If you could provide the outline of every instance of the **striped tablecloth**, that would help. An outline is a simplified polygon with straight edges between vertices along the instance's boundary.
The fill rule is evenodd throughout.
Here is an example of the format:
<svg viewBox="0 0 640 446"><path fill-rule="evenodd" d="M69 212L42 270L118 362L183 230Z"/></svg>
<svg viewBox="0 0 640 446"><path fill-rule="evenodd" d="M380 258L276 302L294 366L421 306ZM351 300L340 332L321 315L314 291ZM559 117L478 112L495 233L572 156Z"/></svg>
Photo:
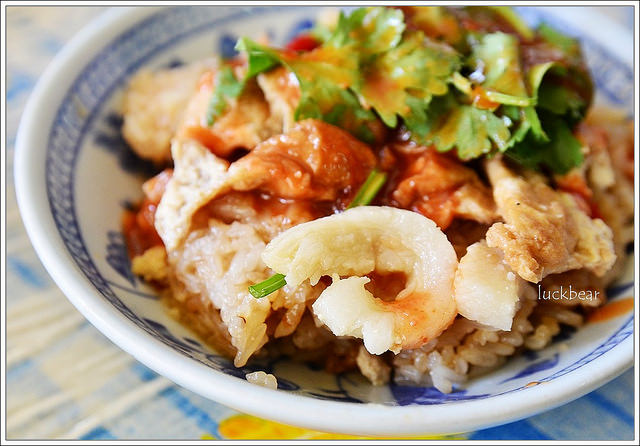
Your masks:
<svg viewBox="0 0 640 446"><path fill-rule="evenodd" d="M6 22L7 52L6 119L7 124L6 207L6 437L10 439L306 439L351 438L343 435L329 434L283 425L242 414L177 386L155 373L115 346L84 319L67 300L51 280L38 259L25 232L17 207L13 183L13 158L16 133L22 110L37 80L53 57L78 30L103 11L104 7L7 7ZM629 370L614 381L572 403L528 419L497 427L447 438L494 440L502 439L615 440L632 440L634 431L634 389L633 370ZM605 8L602 12L620 21L621 26L633 27L633 17L615 8Z"/></svg>

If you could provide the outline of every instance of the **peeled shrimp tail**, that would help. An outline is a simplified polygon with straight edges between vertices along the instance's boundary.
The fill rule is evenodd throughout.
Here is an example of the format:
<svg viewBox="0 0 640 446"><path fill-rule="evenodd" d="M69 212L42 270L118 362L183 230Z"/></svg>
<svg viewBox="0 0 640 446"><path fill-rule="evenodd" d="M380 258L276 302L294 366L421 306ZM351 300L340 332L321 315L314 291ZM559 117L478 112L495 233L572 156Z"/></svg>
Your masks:
<svg viewBox="0 0 640 446"><path fill-rule="evenodd" d="M416 348L438 336L455 319L456 309L452 288L457 259L453 247L444 234L433 221L415 212L387 207L373 207L363 206L296 226L282 233L268 244L262 256L266 264L274 270L285 275L288 285L296 286L308 279L313 286L324 276L332 276L333 282L319 297L313 305L314 314L336 335L362 338L369 353L379 354L387 350L399 351L404 348ZM369 279L363 276L375 271L379 273L402 272L406 277L406 287L396 296L385 296L385 300L377 298L364 288Z"/></svg>

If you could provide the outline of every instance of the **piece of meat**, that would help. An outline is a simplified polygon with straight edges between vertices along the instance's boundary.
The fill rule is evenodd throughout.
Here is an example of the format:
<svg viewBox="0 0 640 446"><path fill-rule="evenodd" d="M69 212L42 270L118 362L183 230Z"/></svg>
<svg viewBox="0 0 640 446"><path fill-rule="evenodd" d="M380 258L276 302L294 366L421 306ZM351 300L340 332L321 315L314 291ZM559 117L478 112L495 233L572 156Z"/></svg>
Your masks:
<svg viewBox="0 0 640 446"><path fill-rule="evenodd" d="M599 212L593 200L593 192L587 183L585 176L585 166L584 165L574 169L563 175L554 175L555 184L557 189L571 194L578 205L588 216L595 218L600 218Z"/></svg>
<svg viewBox="0 0 640 446"><path fill-rule="evenodd" d="M576 132L579 139L589 150L584 165L584 177L592 192L591 202L599 215L613 231L615 250L617 257L616 263L602 279L604 287L618 277L627 260L625 251L628 244L633 242L635 234L634 219L634 141L633 122L618 111L596 106L590 110L585 121L578 125Z"/></svg>
<svg viewBox="0 0 640 446"><path fill-rule="evenodd" d="M216 70L210 70L204 74L200 80L198 90L189 102L184 118L177 133L177 137L181 139L194 139L198 141L216 155L222 157L229 157L235 149L241 148L250 150L263 140L282 131L282 123L276 118L271 116L269 105L266 101L262 92L254 80L248 82L244 90L238 98L230 101L222 114L214 119L213 124L209 126L207 120L207 112L215 86L216 78Z"/></svg>
<svg viewBox="0 0 640 446"><path fill-rule="evenodd" d="M413 210L435 221L441 229L446 229L456 216L487 224L492 223L496 218L495 207L489 188L482 183L475 172L461 163L444 155L438 153L433 149L426 149L420 156L411 161L403 174L402 179L392 193L393 204L404 208Z"/></svg>
<svg viewBox="0 0 640 446"><path fill-rule="evenodd" d="M277 199L325 201L348 200L365 180L375 165L375 156L369 147L338 127L315 120L305 120L296 124L289 133L273 137L261 143L251 152L229 166L228 162L212 153L195 139L175 139L172 146L172 152L175 165L173 176L168 183L155 215L155 226L169 252L176 249L190 230L193 217L202 207L232 191L240 192L255 191ZM275 202L263 203L278 212L262 213L285 217L288 222L293 216L303 220L310 210L288 203Z"/></svg>
<svg viewBox="0 0 640 446"><path fill-rule="evenodd" d="M616 261L611 269L601 278L606 287L618 278L628 260L627 250L628 244L632 245L637 233L634 223L634 200L633 185L625 184L619 179L614 186L605 190L594 189L594 195L593 200L596 204L601 217L611 229L613 233L614 244L616 256Z"/></svg>
<svg viewBox="0 0 640 446"><path fill-rule="evenodd" d="M627 118L619 111L601 107L593 107L584 121L579 124L576 129L576 135L581 142L590 149L586 161L589 172L588 178L595 188L603 189L612 186L619 177L620 182L633 185L634 175L634 141L633 120Z"/></svg>
<svg viewBox="0 0 640 446"><path fill-rule="evenodd" d="M122 133L125 139L137 155L143 158L151 160L157 163L163 163L170 160L170 142L177 129L189 100L196 90L199 77L211 66L211 62L206 61L191 64L177 68L161 70L154 73L148 70L141 71L133 77L124 95L123 106L123 121Z"/></svg>
<svg viewBox="0 0 640 446"><path fill-rule="evenodd" d="M278 67L267 72L257 75L257 82L262 91L269 106L271 114L276 121L281 123L282 133L287 133L294 124L294 114L300 100L301 93L299 83L294 73L283 67Z"/></svg>
<svg viewBox="0 0 640 446"><path fill-rule="evenodd" d="M162 239L168 252L174 251L189 232L191 225L191 220L195 212L213 198L229 188L226 184L226 173L229 163L209 152L206 147L194 140L183 140L175 139L172 145L172 156L174 160L174 166L173 175L167 184L165 191L155 213L155 227L158 234Z"/></svg>
<svg viewBox="0 0 640 446"><path fill-rule="evenodd" d="M549 274L558 273L574 269L586 268L598 276L603 276L614 263L615 257L611 230L601 219L592 219L582 211L571 195L564 192L555 191L545 183L540 175L528 173L528 177L517 175L506 166L499 156L485 162L487 173L493 187L493 194L498 210L505 223L494 223L487 232L486 238L489 246L501 249L509 266L524 279L536 283Z"/></svg>
<svg viewBox="0 0 640 446"><path fill-rule="evenodd" d="M369 147L338 127L316 120L309 119L299 122L287 133L273 137L261 143L250 153L232 164L229 169L229 181L235 191L257 190L282 198L295 199L333 201L342 196L351 196L364 181L377 162L375 156Z"/></svg>

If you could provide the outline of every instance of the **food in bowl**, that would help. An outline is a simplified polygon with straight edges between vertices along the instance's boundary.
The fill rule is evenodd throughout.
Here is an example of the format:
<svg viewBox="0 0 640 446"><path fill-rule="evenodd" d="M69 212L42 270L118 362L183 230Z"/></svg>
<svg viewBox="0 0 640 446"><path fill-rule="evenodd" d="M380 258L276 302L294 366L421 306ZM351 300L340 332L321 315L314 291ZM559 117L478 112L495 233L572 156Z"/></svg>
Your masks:
<svg viewBox="0 0 640 446"><path fill-rule="evenodd" d="M633 240L633 125L614 111L592 107L593 85L577 42L545 25L532 30L509 9L498 7L375 7L324 17L311 32L296 37L283 49L242 37L236 58L199 61L172 69L136 74L125 93L123 136L139 156L156 162L160 173L143 184L145 198L136 210L124 213L123 226L134 272L159 289L171 312L240 368L253 358L283 356L320 364L332 373L357 369L376 386L391 381L432 386L446 393L472 376L491 370L524 349L543 349L563 327L579 327L589 313L606 302L606 287L619 275L627 244Z"/></svg>

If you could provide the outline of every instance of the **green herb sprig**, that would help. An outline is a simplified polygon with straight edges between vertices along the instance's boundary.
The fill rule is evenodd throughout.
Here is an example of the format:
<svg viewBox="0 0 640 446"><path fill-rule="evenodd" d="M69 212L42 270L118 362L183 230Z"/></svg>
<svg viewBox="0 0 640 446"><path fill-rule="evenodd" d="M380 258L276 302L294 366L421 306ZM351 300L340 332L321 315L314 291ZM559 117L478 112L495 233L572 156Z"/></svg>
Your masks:
<svg viewBox="0 0 640 446"><path fill-rule="evenodd" d="M209 125L224 112L226 103L239 96L248 80L279 65L287 67L299 80L301 97L294 115L295 120L319 119L342 128L365 142L373 142L372 123L379 120L391 129L403 124L411 133L413 140L424 145L433 145L441 152L456 150L461 159L468 160L497 152L504 152L527 167L542 168L561 174L580 164L582 160L572 129L584 116L593 96L593 86L577 41L543 24L536 29L530 28L508 7L472 7L457 9L442 7L421 7L406 16L401 9L379 7L357 8L348 14L341 13L334 27L317 27L313 35L322 42L316 49L306 52L293 52L261 45L247 38L238 40L236 49L246 55L248 63L245 77L237 80L230 68L224 68L218 73L207 116ZM537 45L536 54L553 54L548 61L543 57L531 67L523 55L523 38L529 47ZM490 31L492 22L507 21L515 30L511 33ZM547 133L561 135L563 143L550 143ZM468 21L478 24L472 29L466 28Z"/></svg>

